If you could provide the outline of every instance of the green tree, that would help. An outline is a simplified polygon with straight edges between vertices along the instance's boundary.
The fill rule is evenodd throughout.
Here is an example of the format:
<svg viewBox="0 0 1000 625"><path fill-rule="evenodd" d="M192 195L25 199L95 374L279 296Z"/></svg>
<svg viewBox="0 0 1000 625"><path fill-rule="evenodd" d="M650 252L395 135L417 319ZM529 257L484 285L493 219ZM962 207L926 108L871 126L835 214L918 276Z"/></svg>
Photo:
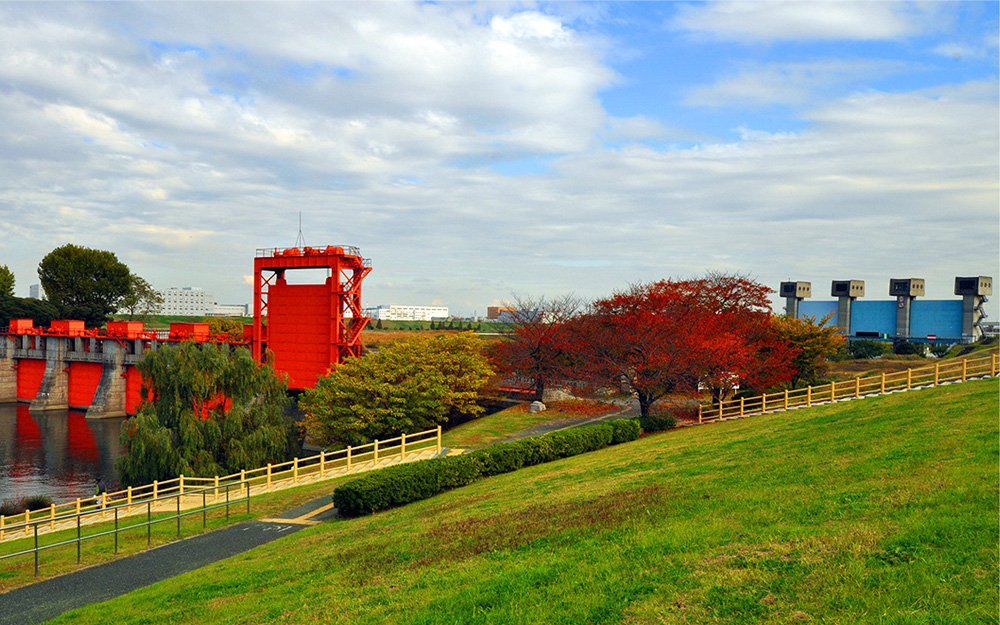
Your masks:
<svg viewBox="0 0 1000 625"><path fill-rule="evenodd" d="M67 244L54 250L44 257L39 265L38 272L42 287L62 318L83 320L88 327L99 327L108 319L108 315L116 310L120 302L131 291L130 270L111 252Z"/></svg>
<svg viewBox="0 0 1000 625"><path fill-rule="evenodd" d="M214 345L187 342L150 351L137 365L143 380L142 395L151 399L142 403L136 416L122 424L121 438L123 453L116 463L123 484L132 486L181 476L215 476L263 466L270 462L283 462L292 456L295 448L294 426L285 414L288 402L285 384L269 366L258 366L246 349L231 350Z"/></svg>
<svg viewBox="0 0 1000 625"><path fill-rule="evenodd" d="M306 416L303 423L310 438L319 444L333 448L358 444L428 429L453 419L479 416L484 410L479 401L481 391L494 374L484 354L482 341L470 333L432 337L420 337L390 345L359 359L349 359L318 381L314 388L305 392L298 405Z"/></svg>
<svg viewBox="0 0 1000 625"><path fill-rule="evenodd" d="M0 293L0 329L7 329L10 319L34 319L36 326L48 326L53 319L59 319L59 314L55 307L48 301L28 298L19 298Z"/></svg>
<svg viewBox="0 0 1000 625"><path fill-rule="evenodd" d="M0 265L0 295L14 296L15 277L12 271L5 265Z"/></svg>
<svg viewBox="0 0 1000 625"><path fill-rule="evenodd" d="M772 318L772 322L779 337L788 342L797 352L792 361L795 372L792 376L790 382L792 388L820 383L824 380L827 370L827 361L843 349L846 339L836 326L825 326L834 313L830 314L817 321L813 316L798 319L782 316Z"/></svg>
<svg viewBox="0 0 1000 625"><path fill-rule="evenodd" d="M242 323L234 319L219 317L212 317L207 320L210 334L217 335L225 334L231 339L238 340L242 340L244 328Z"/></svg>
<svg viewBox="0 0 1000 625"><path fill-rule="evenodd" d="M146 320L148 316L160 313L164 302L162 294L154 288L143 278L135 274L129 274L129 291L120 301L118 309L126 312L130 321L138 316L141 320Z"/></svg>

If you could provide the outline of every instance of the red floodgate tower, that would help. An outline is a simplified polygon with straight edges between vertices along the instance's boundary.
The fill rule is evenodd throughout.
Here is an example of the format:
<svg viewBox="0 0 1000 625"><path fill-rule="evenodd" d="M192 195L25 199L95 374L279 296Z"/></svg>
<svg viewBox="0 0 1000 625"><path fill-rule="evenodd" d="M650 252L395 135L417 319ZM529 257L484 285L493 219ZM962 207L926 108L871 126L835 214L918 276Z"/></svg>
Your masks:
<svg viewBox="0 0 1000 625"><path fill-rule="evenodd" d="M371 259L363 259L358 248L351 246L328 246L324 248L274 248L258 249L255 257L254 300L254 324L250 340L254 358L262 363L269 350L273 356L269 362L279 374L288 373L290 390L312 388L320 377L348 357L361 357L361 334L368 321L361 311L361 282L371 270ZM327 269L327 278L323 284L287 284L285 276L286 271L296 269Z"/></svg>

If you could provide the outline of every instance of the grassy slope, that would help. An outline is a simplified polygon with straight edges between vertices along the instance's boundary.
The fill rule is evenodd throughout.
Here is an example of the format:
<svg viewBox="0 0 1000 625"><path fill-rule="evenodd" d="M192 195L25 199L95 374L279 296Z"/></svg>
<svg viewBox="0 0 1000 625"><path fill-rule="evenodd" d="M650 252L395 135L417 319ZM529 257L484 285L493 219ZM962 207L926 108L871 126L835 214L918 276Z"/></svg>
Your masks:
<svg viewBox="0 0 1000 625"><path fill-rule="evenodd" d="M550 401L545 412L529 413L529 404L523 403L460 425L443 433L442 438L444 446L452 448L479 448L508 438L512 435L542 424L566 421L602 415L616 411L620 408L614 404L585 400Z"/></svg>
<svg viewBox="0 0 1000 625"><path fill-rule="evenodd" d="M998 471L997 380L956 385L659 434L636 442L494 478L407 507L360 519L329 522L221 563L61 618L59 622L312 623L599 623L794 623L798 622L995 623L998 598Z"/></svg>

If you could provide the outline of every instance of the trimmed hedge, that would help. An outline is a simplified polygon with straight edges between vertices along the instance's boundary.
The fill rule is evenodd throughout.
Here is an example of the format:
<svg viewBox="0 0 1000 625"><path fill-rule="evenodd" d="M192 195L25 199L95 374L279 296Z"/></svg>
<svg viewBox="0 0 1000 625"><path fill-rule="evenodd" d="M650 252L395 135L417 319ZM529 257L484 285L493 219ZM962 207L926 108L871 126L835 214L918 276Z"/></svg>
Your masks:
<svg viewBox="0 0 1000 625"><path fill-rule="evenodd" d="M665 413L649 414L648 416L638 419L643 432L651 433L674 428L676 425L676 420L674 416Z"/></svg>
<svg viewBox="0 0 1000 625"><path fill-rule="evenodd" d="M599 449L607 446L638 439L640 431L638 420L620 419L507 443L499 443L470 453L393 466L367 474L337 488L333 494L333 502L341 516L351 517L364 515L428 498L441 492L470 484L483 478L510 472L526 467Z"/></svg>

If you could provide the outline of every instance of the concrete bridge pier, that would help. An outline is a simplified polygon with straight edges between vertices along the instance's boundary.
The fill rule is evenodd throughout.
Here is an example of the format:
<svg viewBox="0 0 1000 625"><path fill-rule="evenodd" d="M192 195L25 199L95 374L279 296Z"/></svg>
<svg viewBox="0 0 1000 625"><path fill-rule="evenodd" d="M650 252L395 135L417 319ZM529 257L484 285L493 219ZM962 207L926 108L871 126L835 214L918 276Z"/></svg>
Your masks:
<svg viewBox="0 0 1000 625"><path fill-rule="evenodd" d="M87 409L86 418L91 419L126 416L126 392L127 386L123 352L120 344L108 340L104 345L102 374L91 406Z"/></svg>
<svg viewBox="0 0 1000 625"><path fill-rule="evenodd" d="M41 337L43 342L42 347L45 357L45 370L35 399L30 402L29 410L35 411L56 410L68 410L68 387L69 383L68 368L66 357L68 338L58 337Z"/></svg>
<svg viewBox="0 0 1000 625"><path fill-rule="evenodd" d="M17 373L15 361L13 357L14 345L13 339L6 337L0 337L0 404L7 403L13 403L17 401Z"/></svg>

